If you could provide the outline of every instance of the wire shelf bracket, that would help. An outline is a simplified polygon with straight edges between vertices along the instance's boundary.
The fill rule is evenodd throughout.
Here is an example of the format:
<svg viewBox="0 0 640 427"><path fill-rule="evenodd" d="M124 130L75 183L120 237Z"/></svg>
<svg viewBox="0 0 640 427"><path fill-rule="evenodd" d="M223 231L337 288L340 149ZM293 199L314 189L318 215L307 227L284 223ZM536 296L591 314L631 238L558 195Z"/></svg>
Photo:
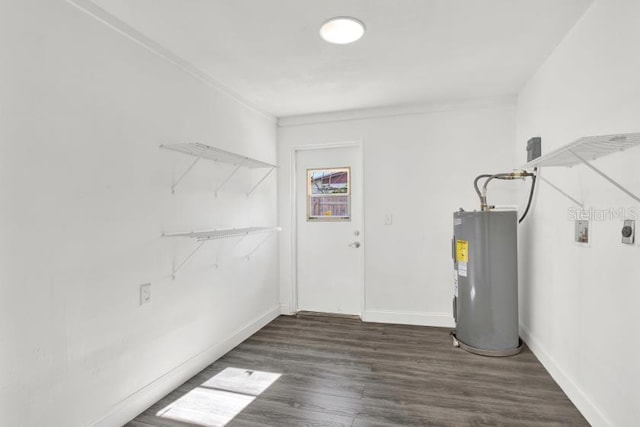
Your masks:
<svg viewBox="0 0 640 427"><path fill-rule="evenodd" d="M247 197L250 197L256 190L268 177L276 168L275 166L272 166L267 172L253 187L247 194Z"/></svg>
<svg viewBox="0 0 640 427"><path fill-rule="evenodd" d="M588 161L578 154L573 152L574 156L578 158L583 164L589 168L623 192L632 198L636 201L640 203L640 197L628 190L622 185L606 174L594 166Z"/></svg>
<svg viewBox="0 0 640 427"><path fill-rule="evenodd" d="M539 175L538 176L539 180L540 179L556 191L570 200L575 204L581 207L582 208L584 208L584 204L576 199L560 188L545 178Z"/></svg>
<svg viewBox="0 0 640 427"><path fill-rule="evenodd" d="M273 235L271 234L267 234L252 250L244 255L244 260L249 261L252 255L257 252L260 247Z"/></svg>
<svg viewBox="0 0 640 427"><path fill-rule="evenodd" d="M177 186L182 180L191 170L199 161L202 157L197 157L187 169L181 174L179 178L172 183L171 189L171 193L175 195L175 189Z"/></svg>
<svg viewBox="0 0 640 427"><path fill-rule="evenodd" d="M625 134L605 135L584 137L529 162L522 168L528 170L538 167L572 167L576 165L583 164L607 181L636 201L640 203L640 197L629 190L602 171L595 166L590 162L613 153L620 152L636 146L640 145L640 133L627 133ZM582 206L582 204L554 185L547 180L542 179L548 184L578 205Z"/></svg>
<svg viewBox="0 0 640 427"><path fill-rule="evenodd" d="M241 163L236 166L236 167L226 179L216 188L214 192L214 195L217 199L218 194L218 190L219 192L231 179L238 171L242 166L242 164Z"/></svg>
<svg viewBox="0 0 640 427"><path fill-rule="evenodd" d="M172 280L175 280L175 278L179 271L183 269L188 262L199 252L201 248L205 245L206 241L202 241L191 254L184 259L176 268L175 263L174 264L172 271Z"/></svg>
<svg viewBox="0 0 640 427"><path fill-rule="evenodd" d="M197 164L200 159L205 159L216 162L230 164L236 167L227 178L218 186L214 192L216 198L218 193L231 179L241 168L256 169L268 169L267 173L259 180L247 194L248 197L256 191L256 190L277 167L276 165L265 162L245 156L196 142L192 143L162 144L161 148L182 153L196 157L194 161L172 185L171 189L174 194L175 189L182 180L192 169Z"/></svg>
<svg viewBox="0 0 640 427"><path fill-rule="evenodd" d="M200 244L176 267L174 263L171 276L174 280L176 276L201 249L208 241L213 240L233 238L240 237L240 239L236 244L247 236L257 234L269 234L281 231L281 227L241 227L237 228L229 228L200 231L182 232L162 233L162 237L184 237L196 239ZM249 254L244 256L246 259L257 250L257 248L263 244L269 236L262 240ZM215 268L218 268L218 263L219 253L216 259Z"/></svg>

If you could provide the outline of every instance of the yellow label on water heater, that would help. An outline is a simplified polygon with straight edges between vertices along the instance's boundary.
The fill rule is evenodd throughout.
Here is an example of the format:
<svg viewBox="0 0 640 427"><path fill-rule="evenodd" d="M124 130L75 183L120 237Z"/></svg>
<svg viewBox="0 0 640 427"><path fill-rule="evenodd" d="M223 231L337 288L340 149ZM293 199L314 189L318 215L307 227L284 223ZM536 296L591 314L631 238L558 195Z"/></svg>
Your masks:
<svg viewBox="0 0 640 427"><path fill-rule="evenodd" d="M468 261L468 241L456 240L456 261L458 262L462 262L467 263Z"/></svg>

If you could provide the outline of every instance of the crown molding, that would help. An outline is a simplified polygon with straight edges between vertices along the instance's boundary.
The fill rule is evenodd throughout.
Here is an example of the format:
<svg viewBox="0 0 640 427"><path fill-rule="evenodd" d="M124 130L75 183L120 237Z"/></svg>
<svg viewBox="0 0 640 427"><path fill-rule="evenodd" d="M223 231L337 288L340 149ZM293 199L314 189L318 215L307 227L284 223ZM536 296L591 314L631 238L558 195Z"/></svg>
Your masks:
<svg viewBox="0 0 640 427"><path fill-rule="evenodd" d="M196 66L103 9L91 0L64 0L69 4L115 31L188 74L235 102L277 124L281 127L296 126L333 122L412 115L469 109L481 109L501 107L516 107L516 96L508 96L475 100L466 100L443 103L426 103L389 106L297 115L276 118L274 115L264 110Z"/></svg>
<svg viewBox="0 0 640 427"><path fill-rule="evenodd" d="M383 118L408 115L416 115L440 112L467 110L473 110L497 108L515 108L516 104L516 96L510 96L487 98L444 103L433 103L409 104L338 111L332 112L316 113L282 117L278 118L278 127L302 126L306 125L377 118Z"/></svg>
<svg viewBox="0 0 640 427"><path fill-rule="evenodd" d="M113 15L103 9L91 0L66 0L66 2L100 22L151 52L180 69L186 73L199 80L223 95L275 123L277 121L276 117L251 102L209 74L203 71L191 63L165 47L140 32Z"/></svg>

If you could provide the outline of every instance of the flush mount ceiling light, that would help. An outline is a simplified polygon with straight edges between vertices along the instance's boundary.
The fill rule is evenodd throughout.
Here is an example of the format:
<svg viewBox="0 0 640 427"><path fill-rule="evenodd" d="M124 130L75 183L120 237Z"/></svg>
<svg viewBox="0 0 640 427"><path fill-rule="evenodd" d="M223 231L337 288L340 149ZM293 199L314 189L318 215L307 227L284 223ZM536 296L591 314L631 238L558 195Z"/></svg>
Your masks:
<svg viewBox="0 0 640 427"><path fill-rule="evenodd" d="M327 42L335 44L347 44L352 43L360 39L363 35L365 31L364 23L352 17L341 16L332 18L325 22L320 29L320 35Z"/></svg>

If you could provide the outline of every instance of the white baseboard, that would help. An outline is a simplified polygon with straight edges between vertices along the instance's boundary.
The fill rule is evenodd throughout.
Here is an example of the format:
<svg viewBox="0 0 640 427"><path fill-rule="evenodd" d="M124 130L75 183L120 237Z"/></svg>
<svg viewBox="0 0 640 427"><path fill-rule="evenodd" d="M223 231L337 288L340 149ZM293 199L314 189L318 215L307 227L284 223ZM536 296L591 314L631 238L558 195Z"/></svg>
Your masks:
<svg viewBox="0 0 640 427"><path fill-rule="evenodd" d="M543 346L539 340L533 336L527 327L521 324L520 327L520 333L521 337L567 396L592 426L597 427L608 427L612 425L598 408L589 398L585 392L571 379Z"/></svg>
<svg viewBox="0 0 640 427"><path fill-rule="evenodd" d="M213 345L202 352L192 357L173 369L116 404L108 413L97 420L88 425L92 427L108 427L124 425L147 408L232 349L280 315L280 307L276 306L238 330L222 342Z"/></svg>
<svg viewBox="0 0 640 427"><path fill-rule="evenodd" d="M393 311L373 310L367 310L363 313L362 320L366 322L372 322L400 324L426 326L443 327L454 327L454 320L452 315L448 313L436 313L414 312Z"/></svg>
<svg viewBox="0 0 640 427"><path fill-rule="evenodd" d="M280 304L280 314L283 315L290 315L294 314L291 310L290 305L288 304Z"/></svg>

